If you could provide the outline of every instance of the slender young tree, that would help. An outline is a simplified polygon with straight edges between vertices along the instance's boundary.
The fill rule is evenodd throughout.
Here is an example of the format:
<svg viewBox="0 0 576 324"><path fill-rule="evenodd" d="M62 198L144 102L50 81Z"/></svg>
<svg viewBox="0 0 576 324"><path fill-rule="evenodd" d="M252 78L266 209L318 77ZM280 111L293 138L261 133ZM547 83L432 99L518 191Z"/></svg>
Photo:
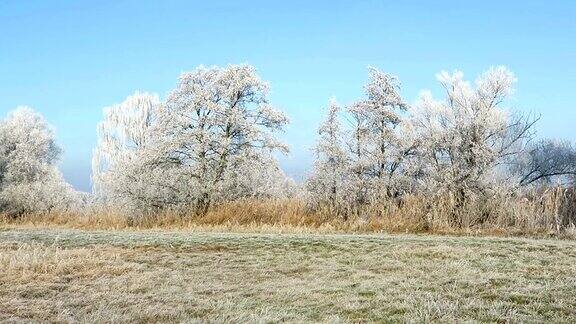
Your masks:
<svg viewBox="0 0 576 324"><path fill-rule="evenodd" d="M370 193L359 193L360 200L364 200L366 195L370 195L371 199L378 199L389 198L397 195L398 191L396 178L401 164L401 157L405 154L401 136L398 132L398 127L402 122L402 112L406 111L407 106L399 94L399 85L396 77L382 72L374 68L369 68L369 81L365 88L366 98L356 102L347 108L352 120L351 148L352 154L355 158L353 168L357 179L359 190L369 189Z"/></svg>
<svg viewBox="0 0 576 324"><path fill-rule="evenodd" d="M319 138L314 151L315 155L315 160L312 174L307 183L308 192L311 192L315 205L327 205L331 211L346 216L345 210L349 187L350 171L349 159L343 146L342 137L342 127L339 119L340 107L333 98L329 103L328 110L326 118L320 126L318 130Z"/></svg>
<svg viewBox="0 0 576 324"><path fill-rule="evenodd" d="M133 209L148 205L158 205L154 198L157 194L156 188L152 186L151 182L156 176L152 169L144 169L143 165L144 157L153 149L149 146L161 107L158 95L153 94L136 92L121 103L104 109L104 119L97 126L98 141L93 153L93 190L98 201L120 205L125 208Z"/></svg>

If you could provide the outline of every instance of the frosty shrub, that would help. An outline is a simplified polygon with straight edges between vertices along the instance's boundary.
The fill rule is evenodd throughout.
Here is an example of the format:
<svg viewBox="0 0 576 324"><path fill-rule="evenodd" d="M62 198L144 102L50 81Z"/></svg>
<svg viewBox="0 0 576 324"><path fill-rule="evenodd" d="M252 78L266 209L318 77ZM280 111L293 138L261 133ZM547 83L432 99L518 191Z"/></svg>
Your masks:
<svg viewBox="0 0 576 324"><path fill-rule="evenodd" d="M20 215L26 213L35 213L68 210L79 203L79 195L65 182L56 165L61 155L61 150L56 144L53 131L41 115L26 107L19 107L0 122L0 213L11 215Z"/></svg>

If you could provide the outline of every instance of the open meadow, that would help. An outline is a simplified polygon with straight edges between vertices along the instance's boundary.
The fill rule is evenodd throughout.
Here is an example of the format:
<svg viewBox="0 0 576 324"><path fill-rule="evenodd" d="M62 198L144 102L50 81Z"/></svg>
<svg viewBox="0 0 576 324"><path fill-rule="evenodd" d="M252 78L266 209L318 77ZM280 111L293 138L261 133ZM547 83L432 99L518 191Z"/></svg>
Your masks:
<svg viewBox="0 0 576 324"><path fill-rule="evenodd" d="M6 226L0 230L0 322L40 321L57 322L283 322L454 321L483 321L575 322L576 316L576 242L568 240L412 235L274 234L223 233L184 231L106 231Z"/></svg>

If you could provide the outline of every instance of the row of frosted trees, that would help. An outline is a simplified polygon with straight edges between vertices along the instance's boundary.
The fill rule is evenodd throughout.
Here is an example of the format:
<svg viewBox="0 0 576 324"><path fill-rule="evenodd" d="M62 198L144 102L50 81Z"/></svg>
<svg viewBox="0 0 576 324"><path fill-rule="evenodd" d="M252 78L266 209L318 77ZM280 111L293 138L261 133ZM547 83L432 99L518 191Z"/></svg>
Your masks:
<svg viewBox="0 0 576 324"><path fill-rule="evenodd" d="M342 109L333 99L329 104L327 117L320 127L313 172L307 183L308 199L317 208L327 207L330 213L345 217L380 210L391 203L401 205L407 196L416 196L429 216L438 207L451 225L463 226L463 214L475 214L477 223L487 221L495 212L517 207L504 204L508 201L525 199L527 190L544 184L562 186L573 184L576 173L576 150L570 143L547 140L533 141L536 118L513 112L505 106L513 92L513 86L516 81L515 75L504 67L496 67L488 70L472 84L464 80L461 72L437 74L437 78L444 92L442 99L435 99L429 91L422 92L417 101L409 107L399 94L399 83L394 76L370 68L364 98Z"/></svg>
<svg viewBox="0 0 576 324"><path fill-rule="evenodd" d="M268 87L249 65L233 65L225 68L200 68L181 75L175 88L162 100L155 94L135 93L119 104L105 109L103 121L98 125L98 140L93 159L93 193L89 197L77 193L64 182L56 166L60 153L52 131L41 116L27 108L21 108L10 114L0 125L0 212L14 214L81 208L87 205L113 207L133 215L169 210L178 212L204 214L212 207L221 203L243 199L279 199L288 197L305 201L312 210L325 209L337 217L365 215L369 207L392 203L401 205L405 197L417 195L433 202L447 197L451 201L455 218L468 204L520 195L522 188L553 181L567 184L576 175L576 151L570 143L553 141L532 142L535 119L506 109L516 78L504 67L491 68L472 84L464 80L461 72L439 74L438 79L444 91L442 99L435 99L430 92L423 92L415 104L408 105L400 95L400 84L395 77L370 67L364 98L342 108L331 99L325 119L319 127L314 166L303 185L297 185L284 175L275 157L276 153L286 153L289 148L275 137L288 123L288 118L268 102Z"/></svg>

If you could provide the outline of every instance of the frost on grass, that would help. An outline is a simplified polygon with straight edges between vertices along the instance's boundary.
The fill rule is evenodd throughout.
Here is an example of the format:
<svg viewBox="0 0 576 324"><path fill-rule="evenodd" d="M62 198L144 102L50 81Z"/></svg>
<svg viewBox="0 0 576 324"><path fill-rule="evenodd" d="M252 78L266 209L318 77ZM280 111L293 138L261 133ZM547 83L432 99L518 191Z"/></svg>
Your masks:
<svg viewBox="0 0 576 324"><path fill-rule="evenodd" d="M571 241L514 239L462 238L435 236L409 236L291 235L121 232L49 231L10 230L0 232L0 321L25 321L153 322L158 321L183 322L195 321L258 322L372 322L376 321L443 322L479 321L488 322L572 322L576 319L576 298L573 292L576 287L575 243Z"/></svg>

